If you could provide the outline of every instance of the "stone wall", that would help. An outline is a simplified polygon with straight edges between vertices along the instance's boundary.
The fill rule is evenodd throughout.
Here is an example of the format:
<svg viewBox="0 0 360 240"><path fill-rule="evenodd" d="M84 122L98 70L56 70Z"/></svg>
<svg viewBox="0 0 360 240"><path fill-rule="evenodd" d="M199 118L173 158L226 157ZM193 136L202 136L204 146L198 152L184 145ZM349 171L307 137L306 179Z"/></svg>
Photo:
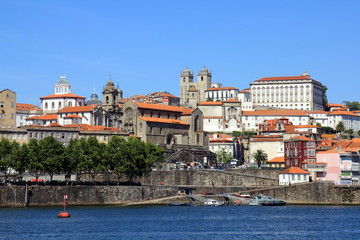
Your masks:
<svg viewBox="0 0 360 240"><path fill-rule="evenodd" d="M29 206L42 206L61 205L64 194L69 196L71 205L86 205L109 204L122 204L132 202L137 202L173 196L177 195L178 188L169 186L45 186L35 185L31 186L28 186ZM20 207L25 206L26 191L24 186L9 185L11 186L0 186L0 207L10 206Z"/></svg>

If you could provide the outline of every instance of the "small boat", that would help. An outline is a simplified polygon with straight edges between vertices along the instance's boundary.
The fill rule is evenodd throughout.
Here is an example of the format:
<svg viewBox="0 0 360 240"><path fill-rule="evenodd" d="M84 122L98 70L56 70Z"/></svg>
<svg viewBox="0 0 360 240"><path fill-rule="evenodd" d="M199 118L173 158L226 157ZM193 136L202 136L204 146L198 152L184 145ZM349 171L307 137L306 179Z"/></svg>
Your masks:
<svg viewBox="0 0 360 240"><path fill-rule="evenodd" d="M221 202L214 199L207 199L204 201L204 205L207 206L223 206L224 204L224 202Z"/></svg>
<svg viewBox="0 0 360 240"><path fill-rule="evenodd" d="M168 204L168 206L192 206L192 204L186 203L172 203Z"/></svg>
<svg viewBox="0 0 360 240"><path fill-rule="evenodd" d="M286 205L286 202L282 200L276 199L274 199L268 196L262 195L257 195L254 200L250 201L249 204L251 206L281 206Z"/></svg>

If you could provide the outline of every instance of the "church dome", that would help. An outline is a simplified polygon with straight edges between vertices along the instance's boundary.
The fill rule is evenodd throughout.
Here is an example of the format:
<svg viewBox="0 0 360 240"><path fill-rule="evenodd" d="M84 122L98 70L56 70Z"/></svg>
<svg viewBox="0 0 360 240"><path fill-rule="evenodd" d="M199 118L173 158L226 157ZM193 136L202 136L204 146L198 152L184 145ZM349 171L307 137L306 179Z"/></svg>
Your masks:
<svg viewBox="0 0 360 240"><path fill-rule="evenodd" d="M67 81L66 76L60 76L60 78L56 85L69 85L71 84Z"/></svg>
<svg viewBox="0 0 360 240"><path fill-rule="evenodd" d="M97 94L96 93L92 93L94 94L91 94L90 99L93 100L98 100L99 99Z"/></svg>

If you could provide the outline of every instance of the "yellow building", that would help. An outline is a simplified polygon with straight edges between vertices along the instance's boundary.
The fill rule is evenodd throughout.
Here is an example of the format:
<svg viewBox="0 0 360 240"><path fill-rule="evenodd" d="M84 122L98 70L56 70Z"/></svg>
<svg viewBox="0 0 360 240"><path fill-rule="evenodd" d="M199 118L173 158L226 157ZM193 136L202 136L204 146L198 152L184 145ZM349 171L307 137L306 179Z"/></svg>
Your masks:
<svg viewBox="0 0 360 240"><path fill-rule="evenodd" d="M12 91L9 89L5 89L1 91L0 92L0 128L15 128L16 126L16 93Z"/></svg>

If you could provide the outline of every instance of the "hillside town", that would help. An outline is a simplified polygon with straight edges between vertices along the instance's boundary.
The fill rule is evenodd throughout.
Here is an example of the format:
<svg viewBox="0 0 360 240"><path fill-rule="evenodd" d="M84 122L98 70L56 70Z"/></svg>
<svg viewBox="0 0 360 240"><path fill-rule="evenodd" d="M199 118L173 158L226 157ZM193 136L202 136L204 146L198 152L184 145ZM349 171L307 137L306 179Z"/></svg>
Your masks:
<svg viewBox="0 0 360 240"><path fill-rule="evenodd" d="M351 111L348 106L337 103L327 103L326 88L320 81L312 79L308 73L292 76L272 76L258 79L249 83L249 88L239 89L234 86L223 86L222 83L213 82L212 73L205 66L197 74L187 68L181 72L179 79L180 97L165 91L136 95L124 98L122 89L115 85L111 77L106 81L100 97L94 91L89 98L77 95L66 76L61 76L46 96L33 96L41 101L40 106L17 102L17 89L4 89L0 91L0 137L23 144L33 139L39 140L51 136L66 146L73 139L96 137L99 142L107 144L112 136L119 136L125 138L134 137L161 147L164 151L165 163L162 167L167 169L222 168L265 168L278 169L279 177L279 185L288 185L305 182L331 181L339 185L352 185L359 184L360 138L360 111Z"/></svg>

